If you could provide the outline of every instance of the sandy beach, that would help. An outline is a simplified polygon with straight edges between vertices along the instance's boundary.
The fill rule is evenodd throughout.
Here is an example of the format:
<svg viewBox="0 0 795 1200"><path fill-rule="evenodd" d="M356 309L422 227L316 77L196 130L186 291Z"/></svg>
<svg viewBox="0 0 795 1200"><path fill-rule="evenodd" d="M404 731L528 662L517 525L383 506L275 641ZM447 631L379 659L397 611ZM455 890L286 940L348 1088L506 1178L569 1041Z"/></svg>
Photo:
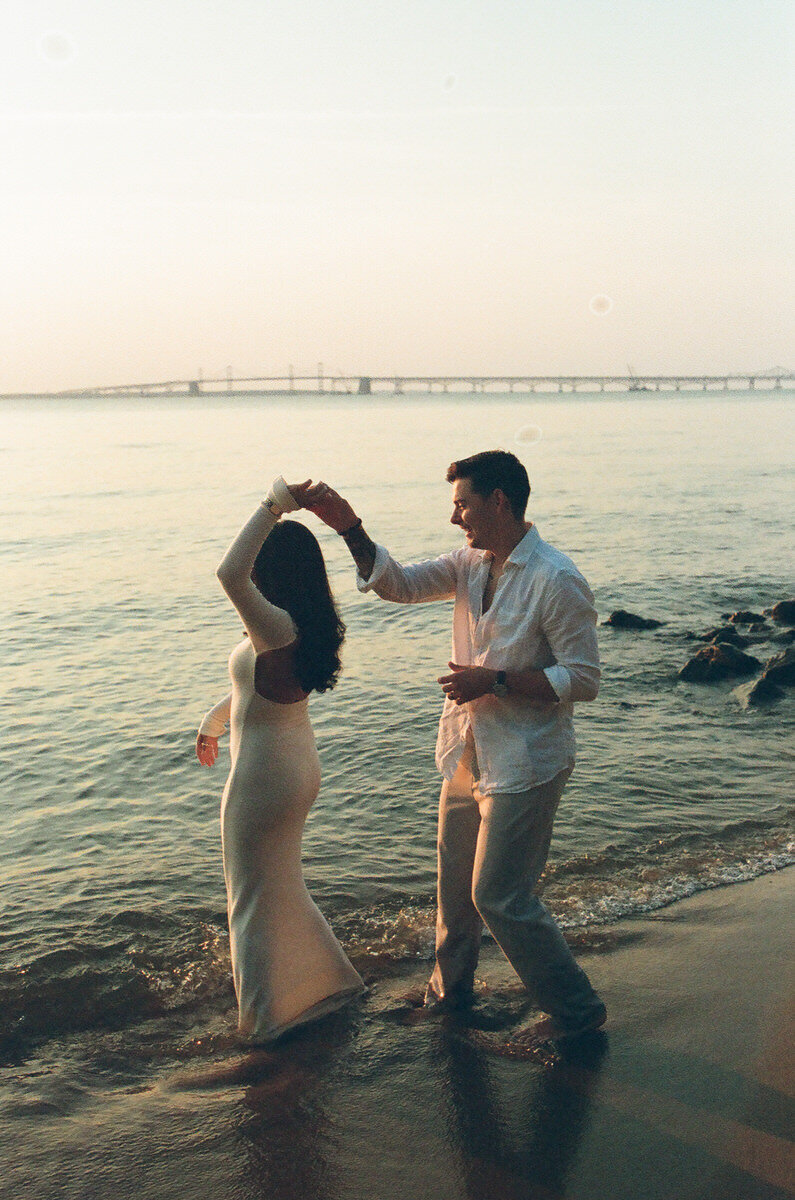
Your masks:
<svg viewBox="0 0 795 1200"><path fill-rule="evenodd" d="M121 1034L116 1055L106 1039L101 1046L107 1087L77 1093L66 1072L48 1073L46 1050L36 1071L19 1071L18 1119L25 1138L6 1148L2 1196L34 1199L107 1197L132 1192L149 1200L209 1196L221 1200L266 1196L286 1200L383 1200L387 1197L483 1200L576 1198L586 1200L782 1200L792 1188L793 994L789 960L794 872L784 871L754 881L697 895L645 919L628 921L603 931L603 943L580 957L610 1006L610 1025L561 1056L528 1055L513 1048L512 1037L533 1014L495 945L484 946L479 1001L470 1017L421 1020L401 997L427 975L425 963L380 979L359 1007L269 1051L244 1057L228 1042L228 1023L173 1048L175 1061L150 1063L147 1077L126 1078Z"/></svg>

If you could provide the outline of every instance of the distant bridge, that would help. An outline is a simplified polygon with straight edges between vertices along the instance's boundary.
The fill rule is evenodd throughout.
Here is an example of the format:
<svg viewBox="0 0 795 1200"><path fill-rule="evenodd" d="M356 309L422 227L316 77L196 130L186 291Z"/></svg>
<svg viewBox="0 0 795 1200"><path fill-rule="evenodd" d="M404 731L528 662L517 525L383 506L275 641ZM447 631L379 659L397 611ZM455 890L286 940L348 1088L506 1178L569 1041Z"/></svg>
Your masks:
<svg viewBox="0 0 795 1200"><path fill-rule="evenodd" d="M403 376L325 375L320 365L316 374L260 377L234 377L230 373L221 378L181 380L80 388L50 393L8 393L0 397L5 399L34 397L57 398L186 396L243 396L270 393L393 395L408 393L530 393L617 392L650 393L690 391L765 391L795 388L795 373L779 368L753 374L709 375L594 375L458 376Z"/></svg>

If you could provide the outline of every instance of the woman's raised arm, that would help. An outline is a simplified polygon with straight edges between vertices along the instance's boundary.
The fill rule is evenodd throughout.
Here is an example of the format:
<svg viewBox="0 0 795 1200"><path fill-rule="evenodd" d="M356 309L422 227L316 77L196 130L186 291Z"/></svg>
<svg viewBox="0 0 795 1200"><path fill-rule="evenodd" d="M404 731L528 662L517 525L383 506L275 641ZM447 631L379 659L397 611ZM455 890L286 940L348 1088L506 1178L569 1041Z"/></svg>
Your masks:
<svg viewBox="0 0 795 1200"><path fill-rule="evenodd" d="M270 603L261 593L252 579L252 573L259 550L283 513L301 508L313 494L313 486L310 481L288 487L280 476L273 484L267 497L256 509L229 547L216 572L222 586L240 615L256 653L286 646L295 639L295 629L291 618L285 610Z"/></svg>

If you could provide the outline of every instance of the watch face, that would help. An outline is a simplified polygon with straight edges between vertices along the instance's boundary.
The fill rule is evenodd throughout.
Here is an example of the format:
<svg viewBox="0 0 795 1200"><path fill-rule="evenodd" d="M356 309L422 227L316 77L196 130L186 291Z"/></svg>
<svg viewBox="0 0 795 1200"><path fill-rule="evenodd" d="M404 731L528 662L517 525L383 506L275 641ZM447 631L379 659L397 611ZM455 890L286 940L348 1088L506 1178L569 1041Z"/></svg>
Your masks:
<svg viewBox="0 0 795 1200"><path fill-rule="evenodd" d="M505 698L508 694L508 689L505 683L495 682L493 689L494 694L500 698Z"/></svg>

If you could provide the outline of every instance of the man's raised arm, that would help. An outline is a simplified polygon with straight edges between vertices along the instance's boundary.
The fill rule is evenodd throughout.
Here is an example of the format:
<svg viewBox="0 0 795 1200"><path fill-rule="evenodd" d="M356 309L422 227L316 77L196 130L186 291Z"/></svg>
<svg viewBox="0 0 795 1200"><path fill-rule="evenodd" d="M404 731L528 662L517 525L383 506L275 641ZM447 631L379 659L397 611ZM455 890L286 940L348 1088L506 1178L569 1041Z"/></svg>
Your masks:
<svg viewBox="0 0 795 1200"><path fill-rule="evenodd" d="M333 489L324 484L318 484L326 489L311 507L311 511L343 538L353 558L361 578L365 580L369 579L374 567L376 555L376 546L364 530L361 518L357 518L356 514L350 504Z"/></svg>
<svg viewBox="0 0 795 1200"><path fill-rule="evenodd" d="M326 484L317 484L318 488L324 488L311 505L311 511L344 538L358 570L358 586L361 591L374 590L382 599L403 604L416 603L451 598L456 592L457 560L455 554L446 554L433 559L404 566L396 562L384 547L375 544L362 527L362 522L348 502Z"/></svg>

